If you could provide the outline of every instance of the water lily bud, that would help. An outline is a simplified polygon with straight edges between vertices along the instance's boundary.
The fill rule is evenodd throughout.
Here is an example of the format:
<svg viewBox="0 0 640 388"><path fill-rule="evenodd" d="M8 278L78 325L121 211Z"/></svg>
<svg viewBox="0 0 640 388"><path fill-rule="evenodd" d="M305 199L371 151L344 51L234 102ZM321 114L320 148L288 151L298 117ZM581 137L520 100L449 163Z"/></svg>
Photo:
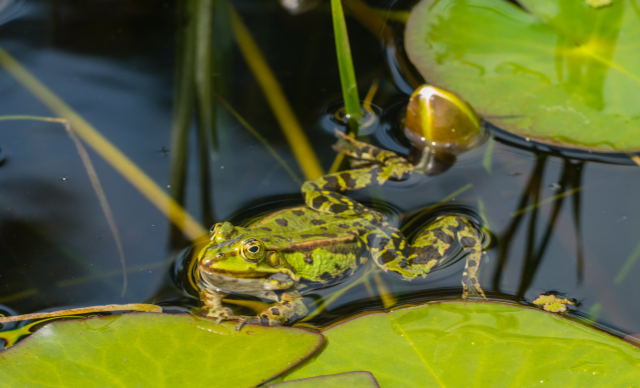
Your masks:
<svg viewBox="0 0 640 388"><path fill-rule="evenodd" d="M405 120L405 133L409 140L418 148L423 149L427 148L437 152L441 151L456 154L466 151L477 146L486 139L486 134L481 125L481 120L472 107L454 93L429 85L422 85L412 94L407 108Z"/></svg>

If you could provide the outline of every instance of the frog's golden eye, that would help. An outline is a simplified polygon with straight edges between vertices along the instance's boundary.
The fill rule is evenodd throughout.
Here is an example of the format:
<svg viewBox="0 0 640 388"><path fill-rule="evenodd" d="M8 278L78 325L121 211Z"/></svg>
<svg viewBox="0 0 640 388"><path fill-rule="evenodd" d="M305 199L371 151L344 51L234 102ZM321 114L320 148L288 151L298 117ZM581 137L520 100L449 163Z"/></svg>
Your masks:
<svg viewBox="0 0 640 388"><path fill-rule="evenodd" d="M261 241L251 238L242 242L242 246L240 252L244 260L252 263L256 263L262 259L265 253L265 249Z"/></svg>

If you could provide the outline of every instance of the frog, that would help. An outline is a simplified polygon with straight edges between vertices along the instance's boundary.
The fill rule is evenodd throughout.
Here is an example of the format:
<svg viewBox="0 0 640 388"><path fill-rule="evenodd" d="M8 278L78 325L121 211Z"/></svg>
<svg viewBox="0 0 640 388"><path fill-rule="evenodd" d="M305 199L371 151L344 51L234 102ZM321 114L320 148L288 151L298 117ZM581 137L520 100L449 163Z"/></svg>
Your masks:
<svg viewBox="0 0 640 388"><path fill-rule="evenodd" d="M413 172L413 165L396 153L357 140L338 131L338 142L333 146L336 151L352 158L351 169L326 175L304 182L301 188L306 205L279 210L260 218L243 227L227 222L216 223L211 229L210 240L197 257L195 272L203 314L215 318L217 322L237 319L239 328L246 323L276 326L293 323L309 313L302 296L311 291L336 285L346 280L371 261L384 272L391 273L407 281L423 279L436 268L450 259L449 250L457 242L466 252L466 262L462 277L463 299L486 298L477 276L483 252L481 236L469 219L460 215L445 215L439 217L418 234L417 238L410 244L401 231L389 223L384 214L363 205L346 196L342 192L408 179ZM231 309L222 305L223 298L232 293L250 295L277 303L256 316L236 316Z"/></svg>

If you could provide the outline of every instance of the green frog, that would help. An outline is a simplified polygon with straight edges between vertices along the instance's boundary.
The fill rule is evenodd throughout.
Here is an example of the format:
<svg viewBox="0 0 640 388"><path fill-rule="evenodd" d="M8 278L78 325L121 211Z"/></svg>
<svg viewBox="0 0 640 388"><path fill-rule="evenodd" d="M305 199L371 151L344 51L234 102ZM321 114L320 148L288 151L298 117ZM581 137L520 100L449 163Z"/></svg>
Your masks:
<svg viewBox="0 0 640 388"><path fill-rule="evenodd" d="M218 320L239 319L239 325L249 322L272 326L295 322L309 313L301 296L310 291L342 282L371 260L383 271L393 273L408 281L425 277L437 266L450 258L447 251L457 240L467 252L466 263L462 278L463 298L486 297L476 277L482 254L481 240L476 230L466 218L456 215L442 216L421 232L411 245L401 232L387 222L385 216L337 192L351 190L407 179L414 170L409 162L395 153L364 143L338 132L338 143L333 147L337 151L353 158L352 165L359 168L327 175L304 182L302 190L307 206L287 209L270 214L245 227L235 226L226 221L212 226L210 243L198 254L196 273L203 313ZM222 306L222 299L230 293L246 294L278 302L255 317L235 316L232 310Z"/></svg>

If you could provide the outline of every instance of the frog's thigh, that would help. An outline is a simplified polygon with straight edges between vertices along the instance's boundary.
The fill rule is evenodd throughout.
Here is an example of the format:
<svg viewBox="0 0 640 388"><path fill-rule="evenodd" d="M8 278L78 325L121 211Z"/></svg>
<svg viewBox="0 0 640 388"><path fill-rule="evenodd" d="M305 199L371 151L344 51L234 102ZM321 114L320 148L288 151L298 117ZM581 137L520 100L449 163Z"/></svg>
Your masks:
<svg viewBox="0 0 640 388"><path fill-rule="evenodd" d="M295 291L282 293L282 297L281 302L259 314L259 320L261 325L278 326L288 322L291 323L307 315L308 314L308 310L299 292Z"/></svg>
<svg viewBox="0 0 640 388"><path fill-rule="evenodd" d="M373 260L376 265L386 272L389 271L399 274L406 280L410 280L420 275L425 275L421 272L416 272L408 265L407 256L409 252L409 247L407 241L401 232L386 223L382 223L377 230L373 231L368 238L369 248Z"/></svg>

